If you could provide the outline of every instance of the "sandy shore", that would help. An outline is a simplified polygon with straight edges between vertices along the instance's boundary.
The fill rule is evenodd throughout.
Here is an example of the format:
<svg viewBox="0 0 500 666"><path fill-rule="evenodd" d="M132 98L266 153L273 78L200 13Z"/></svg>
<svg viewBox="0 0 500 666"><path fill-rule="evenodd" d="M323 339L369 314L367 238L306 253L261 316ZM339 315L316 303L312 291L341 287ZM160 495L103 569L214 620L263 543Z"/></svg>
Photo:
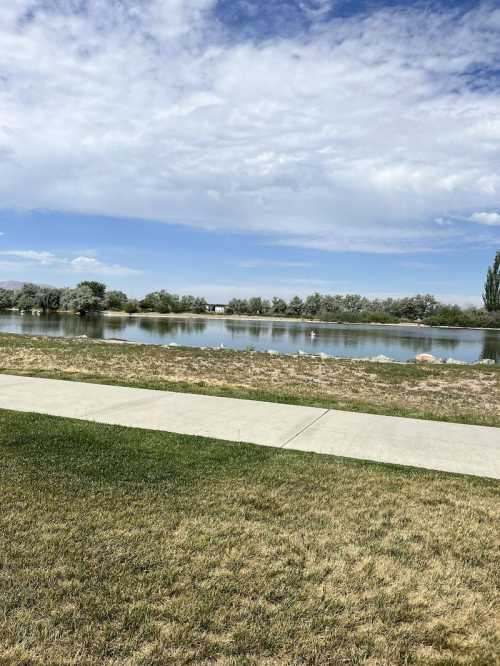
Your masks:
<svg viewBox="0 0 500 666"><path fill-rule="evenodd" d="M392 323L368 322L343 322L327 321L316 319L285 317L250 315L238 315L216 314L208 313L204 314L186 313L141 313L129 314L122 311L105 311L101 313L103 316L114 317L155 318L218 320L253 321L302 323L319 324L365 325L382 326L428 327L431 327L423 323L411 322L405 323L401 322Z"/></svg>

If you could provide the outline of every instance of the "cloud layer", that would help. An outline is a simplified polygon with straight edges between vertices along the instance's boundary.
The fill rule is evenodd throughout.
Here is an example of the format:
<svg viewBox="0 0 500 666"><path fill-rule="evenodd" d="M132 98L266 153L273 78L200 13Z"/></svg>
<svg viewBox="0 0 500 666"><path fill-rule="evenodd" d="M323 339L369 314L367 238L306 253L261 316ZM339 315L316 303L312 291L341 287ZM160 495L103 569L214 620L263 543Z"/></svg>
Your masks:
<svg viewBox="0 0 500 666"><path fill-rule="evenodd" d="M93 256L82 255L71 258L60 256L48 251L20 250L2 250L0 254L0 266L6 270L24 270L35 267L67 274L98 275L107 276L125 276L139 274L138 270L116 264L108 264ZM7 261L1 261L4 256Z"/></svg>
<svg viewBox="0 0 500 666"><path fill-rule="evenodd" d="M500 211L500 97L497 72L500 61L500 10L487 1L471 12L386 9L333 21L323 20L330 2L304 2L304 8L318 19L303 37L235 40L214 12L215 0L84 0L17 0L0 6L0 196L3 206L89 212L186 224L211 229L265 233L273 243L320 249L392 252L445 249L473 237L470 225L437 225L433 219L450 216L469 217L475 210ZM491 235L479 242L492 243Z"/></svg>

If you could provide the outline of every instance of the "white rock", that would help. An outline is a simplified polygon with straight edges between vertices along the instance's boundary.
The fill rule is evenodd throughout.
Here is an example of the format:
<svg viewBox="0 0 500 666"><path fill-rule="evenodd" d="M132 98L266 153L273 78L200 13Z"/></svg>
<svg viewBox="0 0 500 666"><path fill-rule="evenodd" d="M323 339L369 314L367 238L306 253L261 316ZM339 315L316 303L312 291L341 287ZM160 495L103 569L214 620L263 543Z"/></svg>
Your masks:
<svg viewBox="0 0 500 666"><path fill-rule="evenodd" d="M394 359L391 358L384 355L377 355L379 356L371 357L369 360L373 362L377 362L386 363L394 362Z"/></svg>
<svg viewBox="0 0 500 666"><path fill-rule="evenodd" d="M272 350L267 350L267 353L271 355L279 355L279 352L276 350L274 350L270 349Z"/></svg>
<svg viewBox="0 0 500 666"><path fill-rule="evenodd" d="M420 363L439 363L442 361L441 360L431 354L423 353L416 355L415 360L416 361Z"/></svg>
<svg viewBox="0 0 500 666"><path fill-rule="evenodd" d="M466 362L459 360L451 358L447 358L445 362L447 364L449 364L466 365Z"/></svg>
<svg viewBox="0 0 500 666"><path fill-rule="evenodd" d="M327 359L330 358L328 354L322 352L318 354L319 358L325 360L323 359Z"/></svg>
<svg viewBox="0 0 500 666"><path fill-rule="evenodd" d="M495 365L495 363L496 363L494 359L490 359L489 358L485 359L482 359L477 362L477 364L484 365Z"/></svg>

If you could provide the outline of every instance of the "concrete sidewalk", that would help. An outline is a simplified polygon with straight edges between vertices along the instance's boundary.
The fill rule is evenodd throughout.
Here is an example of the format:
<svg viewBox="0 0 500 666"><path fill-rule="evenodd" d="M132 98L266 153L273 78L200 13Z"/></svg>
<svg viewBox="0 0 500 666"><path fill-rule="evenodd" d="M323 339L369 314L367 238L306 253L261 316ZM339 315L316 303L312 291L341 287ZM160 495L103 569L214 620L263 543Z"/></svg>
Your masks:
<svg viewBox="0 0 500 666"><path fill-rule="evenodd" d="M365 414L264 402L45 379L0 375L0 408L74 418L96 422L165 431L298 450L495 478L500 478L500 428L484 427Z"/></svg>

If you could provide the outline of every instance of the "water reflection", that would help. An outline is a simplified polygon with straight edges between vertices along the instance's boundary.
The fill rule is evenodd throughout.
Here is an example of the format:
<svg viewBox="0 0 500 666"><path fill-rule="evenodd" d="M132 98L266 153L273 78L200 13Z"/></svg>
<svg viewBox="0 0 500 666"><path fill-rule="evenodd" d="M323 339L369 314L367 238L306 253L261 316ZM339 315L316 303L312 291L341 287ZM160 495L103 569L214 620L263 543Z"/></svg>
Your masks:
<svg viewBox="0 0 500 666"><path fill-rule="evenodd" d="M488 331L484 331L484 336L481 357L483 359L494 359L497 363L500 362L500 353L499 334L495 331L486 330Z"/></svg>
<svg viewBox="0 0 500 666"><path fill-rule="evenodd" d="M483 358L490 358L500 361L500 331L451 329L432 329L424 327L398 326L312 324L296 322L177 318L76 316L72 315L21 315L11 312L1 312L0 317L0 331L56 336L78 336L85 335L91 338L119 338L156 344L167 344L174 342L180 345L201 346L221 346L244 349L250 346L259 350L275 349L287 353L297 352L300 348L306 352L324 352L331 355L362 357L383 354L399 360L406 360L421 352L428 352L441 357L453 356L459 360L474 361Z"/></svg>

